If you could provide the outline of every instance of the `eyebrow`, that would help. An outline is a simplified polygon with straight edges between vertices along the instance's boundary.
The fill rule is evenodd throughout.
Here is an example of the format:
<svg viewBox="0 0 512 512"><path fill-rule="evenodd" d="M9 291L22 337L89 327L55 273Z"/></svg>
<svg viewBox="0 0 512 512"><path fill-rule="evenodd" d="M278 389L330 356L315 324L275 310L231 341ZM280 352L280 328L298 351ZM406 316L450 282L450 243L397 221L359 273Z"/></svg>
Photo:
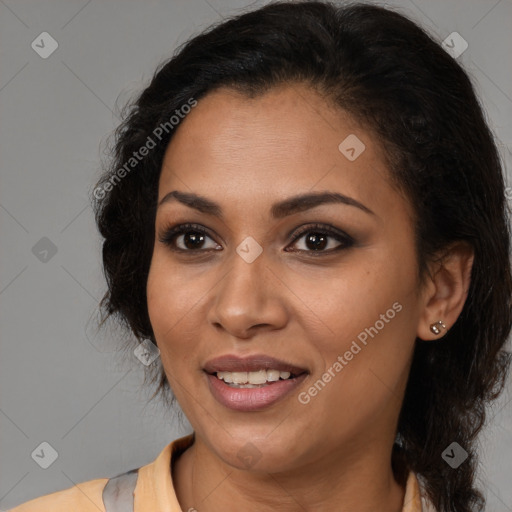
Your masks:
<svg viewBox="0 0 512 512"><path fill-rule="evenodd" d="M375 213L363 204L353 198L339 193L331 192L318 192L316 193L307 193L291 197L273 204L270 211L273 218L281 218L325 204L337 203L355 207L370 215L375 215ZM222 219L223 215L221 206L208 198L192 193L184 192L173 190L165 195L158 204L158 208L165 203L171 202L175 200L202 213L215 216Z"/></svg>

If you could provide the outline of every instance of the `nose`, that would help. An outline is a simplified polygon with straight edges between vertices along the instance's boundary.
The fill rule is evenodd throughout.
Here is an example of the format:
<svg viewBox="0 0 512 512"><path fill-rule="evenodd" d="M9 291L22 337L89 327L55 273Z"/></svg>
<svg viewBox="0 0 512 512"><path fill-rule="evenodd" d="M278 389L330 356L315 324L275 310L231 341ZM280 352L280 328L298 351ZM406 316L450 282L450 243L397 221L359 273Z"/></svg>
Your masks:
<svg viewBox="0 0 512 512"><path fill-rule="evenodd" d="M229 264L229 268L224 276L214 289L215 295L208 313L208 321L217 329L223 330L237 338L244 339L252 338L257 332L281 329L285 326L288 320L288 312L286 308L284 286L267 265L264 251L255 260L250 263L246 261L235 252Z"/></svg>

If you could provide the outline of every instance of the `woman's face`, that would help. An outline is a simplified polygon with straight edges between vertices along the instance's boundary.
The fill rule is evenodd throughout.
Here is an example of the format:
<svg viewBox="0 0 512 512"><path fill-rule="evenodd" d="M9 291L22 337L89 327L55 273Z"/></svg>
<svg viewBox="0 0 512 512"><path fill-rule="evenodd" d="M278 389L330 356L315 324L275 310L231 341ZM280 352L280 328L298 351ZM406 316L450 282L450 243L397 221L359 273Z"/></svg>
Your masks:
<svg viewBox="0 0 512 512"><path fill-rule="evenodd" d="M375 137L343 111L335 109L304 85L282 86L252 100L226 88L205 96L180 124L166 152L159 185L155 244L147 286L149 313L166 376L199 441L224 463L237 467L276 472L339 456L362 458L391 449L422 308L418 282L411 207L390 184L381 146ZM193 223L172 237L167 229Z"/></svg>

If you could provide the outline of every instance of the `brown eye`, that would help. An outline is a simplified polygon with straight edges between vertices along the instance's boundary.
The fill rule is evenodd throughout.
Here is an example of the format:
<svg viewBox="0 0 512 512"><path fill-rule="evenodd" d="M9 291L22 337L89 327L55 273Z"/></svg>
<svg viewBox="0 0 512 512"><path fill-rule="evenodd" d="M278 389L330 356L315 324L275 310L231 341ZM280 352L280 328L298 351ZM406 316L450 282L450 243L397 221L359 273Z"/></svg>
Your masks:
<svg viewBox="0 0 512 512"><path fill-rule="evenodd" d="M198 232L188 231L178 237L178 241L181 236L182 238L182 243L185 247L180 248L193 249L199 249L203 246L205 241L206 235ZM180 249L179 242L176 243Z"/></svg>
<svg viewBox="0 0 512 512"><path fill-rule="evenodd" d="M173 250L187 252L196 252L206 250L220 250L221 248L209 235L206 229L198 225L188 224L184 224L166 230L163 235L159 237L159 241L167 245ZM212 241L208 247L208 240Z"/></svg>
<svg viewBox="0 0 512 512"><path fill-rule="evenodd" d="M329 242L329 236L321 233L309 233L305 238L305 245L308 249L315 250L320 250L325 249Z"/></svg>
<svg viewBox="0 0 512 512"><path fill-rule="evenodd" d="M298 241L305 239L301 244L298 244L303 246L294 250L305 252L330 253L341 249L350 247L354 244L354 240L349 235L334 229L329 226L317 225L310 225L302 228L299 232L294 235L293 242L296 246Z"/></svg>

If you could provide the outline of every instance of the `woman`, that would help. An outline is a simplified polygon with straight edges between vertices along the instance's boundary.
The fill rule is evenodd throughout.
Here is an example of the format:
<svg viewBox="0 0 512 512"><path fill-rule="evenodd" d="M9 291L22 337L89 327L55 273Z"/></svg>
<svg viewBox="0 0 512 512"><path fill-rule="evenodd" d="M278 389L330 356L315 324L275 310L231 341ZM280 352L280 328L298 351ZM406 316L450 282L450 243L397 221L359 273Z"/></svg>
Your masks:
<svg viewBox="0 0 512 512"><path fill-rule="evenodd" d="M106 317L119 317L140 339L159 347L162 365L158 392L168 400L171 390L193 427L193 434L170 443L152 463L111 478L101 478L28 502L13 511L228 511L483 511L484 499L474 484L477 457L473 443L485 420L485 405L502 390L509 359L502 349L511 328L511 283L508 228L502 172L495 145L467 75L453 59L418 26L395 12L369 5L341 6L317 2L275 3L224 22L195 37L158 70L118 130L112 163L94 190L97 224L104 238L103 259L109 290L102 302Z"/></svg>

